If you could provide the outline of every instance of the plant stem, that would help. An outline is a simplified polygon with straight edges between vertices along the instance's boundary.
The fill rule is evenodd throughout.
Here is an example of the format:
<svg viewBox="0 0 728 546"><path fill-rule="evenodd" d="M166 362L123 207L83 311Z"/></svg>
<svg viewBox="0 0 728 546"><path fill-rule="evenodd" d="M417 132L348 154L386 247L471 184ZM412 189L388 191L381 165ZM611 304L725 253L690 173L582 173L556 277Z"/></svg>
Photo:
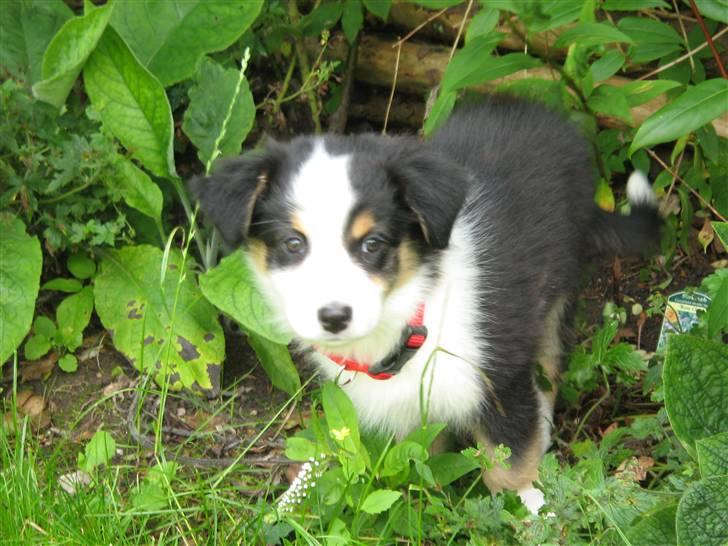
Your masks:
<svg viewBox="0 0 728 546"><path fill-rule="evenodd" d="M298 37L294 37L294 48L298 63L300 75L303 82L307 81L310 76L310 67L308 59L302 40ZM305 92L311 113L316 133L320 134L322 130L320 120L317 99L313 89L307 89ZM292 24L297 24L300 20L300 15L297 4L297 0L289 0L289 17Z"/></svg>

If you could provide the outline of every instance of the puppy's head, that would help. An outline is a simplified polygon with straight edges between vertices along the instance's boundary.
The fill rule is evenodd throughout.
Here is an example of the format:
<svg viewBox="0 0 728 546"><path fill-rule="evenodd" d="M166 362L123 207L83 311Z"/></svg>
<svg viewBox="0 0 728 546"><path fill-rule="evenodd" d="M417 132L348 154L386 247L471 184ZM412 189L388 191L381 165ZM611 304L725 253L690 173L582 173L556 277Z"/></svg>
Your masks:
<svg viewBox="0 0 728 546"><path fill-rule="evenodd" d="M390 314L392 305L402 305L401 294L425 275L437 253L447 247L454 222L463 203L468 184L466 174L415 140L372 136L351 137L302 137L285 144L271 142L265 149L228 161L209 178L192 181L191 186L206 218L217 227L228 245L245 245L264 292L286 320L293 333L302 340L324 346L340 346L368 335Z"/></svg>

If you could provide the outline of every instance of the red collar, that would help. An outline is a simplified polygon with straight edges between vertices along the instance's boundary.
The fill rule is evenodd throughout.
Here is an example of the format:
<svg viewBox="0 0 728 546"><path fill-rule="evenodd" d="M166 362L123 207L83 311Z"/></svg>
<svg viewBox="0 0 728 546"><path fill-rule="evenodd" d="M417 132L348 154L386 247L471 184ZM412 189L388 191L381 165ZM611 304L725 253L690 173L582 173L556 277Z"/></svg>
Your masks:
<svg viewBox="0 0 728 546"><path fill-rule="evenodd" d="M365 373L373 379L382 380L388 379L401 370L402 366L413 357L416 352L424 343L427 337L427 329L423 324L424 302L417 307L414 315L403 331L400 341L390 353L381 360L371 365L330 353L322 353L334 362L342 366L345 370Z"/></svg>

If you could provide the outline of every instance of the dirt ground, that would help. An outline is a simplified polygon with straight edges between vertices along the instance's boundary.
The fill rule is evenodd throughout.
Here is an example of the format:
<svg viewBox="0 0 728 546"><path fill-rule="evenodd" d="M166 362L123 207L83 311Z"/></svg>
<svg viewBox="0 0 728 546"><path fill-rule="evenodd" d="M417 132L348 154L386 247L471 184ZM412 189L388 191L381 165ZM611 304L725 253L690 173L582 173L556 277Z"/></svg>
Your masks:
<svg viewBox="0 0 728 546"><path fill-rule="evenodd" d="M203 467L224 467L245 451L245 463L266 466L283 462L284 438L302 424L309 410L308 398L285 407L288 396L273 388L241 333L227 331L227 360L224 366L223 394L210 399L189 393L171 393L164 409L164 442L181 462ZM159 414L159 397L153 394L145 395L141 404L137 395L140 376L111 345L110 339L100 331L87 337L84 350L79 351L79 369L74 373L64 373L52 362L20 362L18 391L28 391L42 396L45 404L38 422L41 444L51 449L63 438L82 445L102 425L122 444L141 444L151 457L152 424ZM644 261L614 260L596 264L582 293L577 333L579 343L590 337L595 327L601 324L604 303L611 300L627 309L627 324L618 332L623 341L635 343L648 352L654 351L659 334L662 317L656 314L650 317L631 315L631 302L638 302L647 310L649 294L655 292L655 286L668 276L651 268L646 280L640 280L640 270L648 266ZM676 259L671 283L663 292L666 296L687 286L697 286L702 278L712 271L709 258L702 254ZM607 426L618 409L606 404L592 414L587 425L596 431ZM570 422L578 420L578 408L565 408L556 423L560 431L567 431ZM0 391L7 398L12 390L12 366L5 366ZM311 372L303 364L301 377L305 380Z"/></svg>

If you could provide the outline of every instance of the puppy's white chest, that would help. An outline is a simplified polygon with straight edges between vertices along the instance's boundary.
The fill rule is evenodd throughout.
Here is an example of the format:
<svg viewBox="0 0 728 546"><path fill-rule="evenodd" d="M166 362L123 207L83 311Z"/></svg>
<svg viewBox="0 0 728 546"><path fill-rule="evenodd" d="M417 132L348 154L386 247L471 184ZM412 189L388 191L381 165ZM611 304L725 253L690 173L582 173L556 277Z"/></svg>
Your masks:
<svg viewBox="0 0 728 546"><path fill-rule="evenodd" d="M337 365L319 354L319 365L329 378L338 377L339 383L355 405L361 423L366 428L392 433L401 439L424 421L444 423L454 429L467 429L484 401L483 381L479 365L484 355L476 342L477 315L474 277L475 271L466 252L464 233L456 227L451 246L443 256L441 280L426 299L424 321L429 333L424 344L398 374L389 379L377 380L360 373L344 371Z"/></svg>

